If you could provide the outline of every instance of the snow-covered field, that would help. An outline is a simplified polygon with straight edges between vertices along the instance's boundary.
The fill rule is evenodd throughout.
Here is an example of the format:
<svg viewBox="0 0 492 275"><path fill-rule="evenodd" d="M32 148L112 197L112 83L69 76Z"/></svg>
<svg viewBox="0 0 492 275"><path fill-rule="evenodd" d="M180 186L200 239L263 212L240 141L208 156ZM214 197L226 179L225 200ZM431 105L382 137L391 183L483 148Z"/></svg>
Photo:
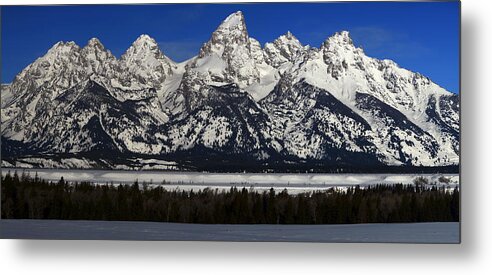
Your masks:
<svg viewBox="0 0 492 275"><path fill-rule="evenodd" d="M410 243L459 243L460 239L459 223L434 223L374 224L322 225L258 225L190 224L146 222L102 221L31 220L0 220L0 238L5 239L77 239L106 240L156 240L179 241L269 241L300 242L380 242L391 243L395 242Z"/></svg>
<svg viewBox="0 0 492 275"><path fill-rule="evenodd" d="M141 171L89 170L36 169L26 169L2 168L2 175L16 171L20 174L25 172L33 176L37 173L40 178L57 182L62 177L68 181L87 181L99 184L111 183L116 184L131 184L138 180L140 183L147 182L149 187L161 186L167 189L196 190L207 188L227 190L233 186L251 188L260 191L272 188L280 190L286 189L291 193L296 193L327 189L333 187L344 188L358 185L362 187L377 184L413 184L414 178L423 177L427 179L429 184L435 184L439 186L445 186L451 189L459 185L459 174L453 174L336 174L314 174L310 173L294 174L276 173L272 174L252 173L211 173L187 172ZM438 180L442 176L450 180L449 183L442 183Z"/></svg>

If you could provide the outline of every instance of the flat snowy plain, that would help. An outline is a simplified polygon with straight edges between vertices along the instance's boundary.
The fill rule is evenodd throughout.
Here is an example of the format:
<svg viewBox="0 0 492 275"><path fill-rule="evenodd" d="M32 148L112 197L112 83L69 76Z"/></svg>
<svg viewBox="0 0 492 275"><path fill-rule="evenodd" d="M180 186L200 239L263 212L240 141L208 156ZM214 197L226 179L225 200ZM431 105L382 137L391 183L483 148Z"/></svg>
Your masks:
<svg viewBox="0 0 492 275"><path fill-rule="evenodd" d="M317 190L325 190L333 187L340 188L345 188L358 185L362 187L377 184L413 184L413 180L417 177L424 177L431 183L453 189L459 185L459 174L316 174L310 173L294 174L276 173L272 174L254 173L211 173L189 172L145 171L97 170L36 169L2 168L2 176L9 172L13 174L16 170L19 175L25 172L33 176L37 173L40 178L52 181L58 181L62 177L67 181L87 181L99 184L133 184L137 179L139 183L147 182L149 187L161 186L169 190L199 190L207 188L223 190L228 190L233 186L251 188L260 191L272 189L280 190L286 189L292 194ZM451 181L447 184L438 182L442 175Z"/></svg>
<svg viewBox="0 0 492 275"><path fill-rule="evenodd" d="M392 224L307 225L219 225L110 221L22 220L0 220L0 237L11 239L80 239L113 240L224 241L276 241L299 242L372 242L401 243L459 243L459 223L416 223ZM147 182L150 188L160 186L169 190L198 190L208 188L228 191L233 186L251 188L258 191L265 191L273 188L278 191L285 189L291 194L328 189L334 187L342 190L348 187L358 185L363 187L376 184L413 184L414 178L422 176L432 183L452 189L459 185L459 175L455 174L297 174L226 173L174 172L156 171L75 170L49 169L26 169L2 168L2 175L17 171L19 175L24 172L52 181L58 181L62 177L68 181L87 181L99 184L133 184L137 179L140 183ZM442 175L451 181L447 184L438 182Z"/></svg>
<svg viewBox="0 0 492 275"><path fill-rule="evenodd" d="M76 240L81 239L88 240L150 240L173 241L238 241L301 242L360 242L371 243L375 242L390 243L460 243L459 223L444 223L362 224L324 225L267 225L191 224L144 222L99 221L33 220L0 220L0 238L5 239L57 239Z"/></svg>

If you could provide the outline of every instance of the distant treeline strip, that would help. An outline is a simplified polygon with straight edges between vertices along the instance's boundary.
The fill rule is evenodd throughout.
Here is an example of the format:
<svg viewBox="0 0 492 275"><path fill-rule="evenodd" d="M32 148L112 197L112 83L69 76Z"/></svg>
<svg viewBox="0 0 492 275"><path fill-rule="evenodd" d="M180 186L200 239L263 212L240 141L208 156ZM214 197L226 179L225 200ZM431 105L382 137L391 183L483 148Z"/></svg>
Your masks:
<svg viewBox="0 0 492 275"><path fill-rule="evenodd" d="M246 189L231 188L230 193L207 189L195 192L191 191L169 191L159 187L150 189L140 188L138 183L131 185L96 185L89 183L67 183L62 179L57 182L48 182L37 177L32 178L27 174L19 175L9 173L2 178L1 191L1 217L8 219L50 219L148 221L193 223L244 224L327 224L417 222L436 222L459 221L459 189L447 193L444 188L407 185L379 185L362 189L358 187L350 188L345 192L335 190L319 191L289 196L288 191L276 192L272 189L268 192L259 192Z"/></svg>

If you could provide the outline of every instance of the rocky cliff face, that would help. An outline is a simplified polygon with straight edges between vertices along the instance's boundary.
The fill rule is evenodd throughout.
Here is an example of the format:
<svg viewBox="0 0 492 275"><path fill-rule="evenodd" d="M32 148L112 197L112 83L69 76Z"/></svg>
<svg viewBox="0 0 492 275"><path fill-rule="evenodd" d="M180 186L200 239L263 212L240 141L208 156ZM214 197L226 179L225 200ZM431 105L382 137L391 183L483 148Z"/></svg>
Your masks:
<svg viewBox="0 0 492 275"><path fill-rule="evenodd" d="M2 151L7 158L22 158L34 155L44 157L95 152L109 152L121 154L127 157L184 158L190 165L211 156L226 162L240 157L258 165L292 163L353 167L373 165L442 166L459 164L459 96L446 91L426 77L402 68L390 60L379 60L366 56L363 50L354 46L348 32L342 31L331 36L318 48L303 45L292 33L288 32L262 48L259 42L248 35L243 13L237 12L226 18L203 46L196 57L178 64L166 57L152 37L141 35L118 60L94 37L83 49L72 42L58 42L43 56L24 69L10 85L2 85Z"/></svg>

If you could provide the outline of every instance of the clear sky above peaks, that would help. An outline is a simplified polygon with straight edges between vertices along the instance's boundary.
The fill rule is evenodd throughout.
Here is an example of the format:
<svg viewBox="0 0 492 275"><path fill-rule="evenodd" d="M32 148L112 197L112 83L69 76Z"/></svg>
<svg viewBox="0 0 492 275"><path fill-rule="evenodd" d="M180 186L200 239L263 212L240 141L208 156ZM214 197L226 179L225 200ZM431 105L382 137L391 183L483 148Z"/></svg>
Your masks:
<svg viewBox="0 0 492 275"><path fill-rule="evenodd" d="M1 53L2 83L9 83L20 71L39 57L43 56L52 45L59 41L74 41L81 46L85 46L90 38L96 37L118 58L140 34L148 34L156 40L165 54L175 61L183 61L197 54L201 45L209 39L211 34L228 15L239 10L243 11L249 35L259 40L262 45L275 39L290 30L302 43L317 47L329 36L338 31L348 30L356 45L362 47L368 56L379 58L392 59L402 67L424 74L443 87L455 93L459 92L459 2L371 2L239 4L174 4L152 5L95 5L73 6L1 6Z"/></svg>

